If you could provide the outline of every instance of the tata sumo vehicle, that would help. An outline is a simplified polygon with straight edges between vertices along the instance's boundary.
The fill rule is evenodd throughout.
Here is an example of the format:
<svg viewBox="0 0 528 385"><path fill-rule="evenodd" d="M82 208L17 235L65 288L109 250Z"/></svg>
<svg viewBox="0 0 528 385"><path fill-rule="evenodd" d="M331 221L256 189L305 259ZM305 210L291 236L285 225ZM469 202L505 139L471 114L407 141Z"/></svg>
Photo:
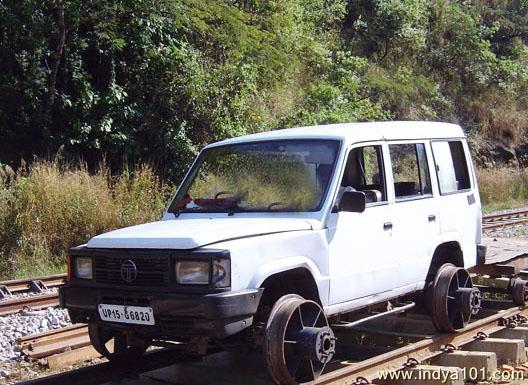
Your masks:
<svg viewBox="0 0 528 385"><path fill-rule="evenodd" d="M112 231L90 239L87 243L69 250L69 281L60 291L61 304L68 309L73 322L88 324L92 343L99 352L111 360L125 360L140 357L149 345L165 345L171 341L203 355L211 348L246 346L262 349L271 379L283 385L310 382L321 374L334 355L336 347L335 328L347 328L362 321L362 310L381 304L382 314L409 309L421 298L439 331L461 330L480 309L481 298L466 269L481 259L481 207L474 170L463 130L457 125L432 122L380 122L293 128L235 138L208 145L200 153L159 221Z"/></svg>

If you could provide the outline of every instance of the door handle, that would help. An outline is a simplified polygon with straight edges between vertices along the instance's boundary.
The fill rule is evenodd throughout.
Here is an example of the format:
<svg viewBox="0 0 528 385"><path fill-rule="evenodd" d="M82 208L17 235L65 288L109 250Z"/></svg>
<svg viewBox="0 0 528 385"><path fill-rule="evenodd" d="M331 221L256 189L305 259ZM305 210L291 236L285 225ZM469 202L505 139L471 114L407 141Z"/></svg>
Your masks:
<svg viewBox="0 0 528 385"><path fill-rule="evenodd" d="M436 221L436 215L432 214L428 216L428 220L429 222L433 222Z"/></svg>
<svg viewBox="0 0 528 385"><path fill-rule="evenodd" d="M392 229L393 225L392 222L385 222L383 225L383 229L385 230L389 230Z"/></svg>

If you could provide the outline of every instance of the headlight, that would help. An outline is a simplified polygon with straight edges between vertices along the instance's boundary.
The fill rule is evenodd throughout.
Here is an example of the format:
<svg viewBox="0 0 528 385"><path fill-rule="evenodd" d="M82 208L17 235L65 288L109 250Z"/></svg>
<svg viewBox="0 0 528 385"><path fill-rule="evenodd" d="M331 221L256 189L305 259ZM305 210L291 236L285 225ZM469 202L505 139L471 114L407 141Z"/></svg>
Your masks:
<svg viewBox="0 0 528 385"><path fill-rule="evenodd" d="M212 285L215 287L229 287L231 283L230 280L230 259L214 259L213 264Z"/></svg>
<svg viewBox="0 0 528 385"><path fill-rule="evenodd" d="M92 269L92 258L90 257L76 257L75 260L75 275L77 278L86 279L91 279L93 278Z"/></svg>
<svg viewBox="0 0 528 385"><path fill-rule="evenodd" d="M205 285L209 284L209 261L180 261L176 263L176 277L177 283L182 284L192 284Z"/></svg>

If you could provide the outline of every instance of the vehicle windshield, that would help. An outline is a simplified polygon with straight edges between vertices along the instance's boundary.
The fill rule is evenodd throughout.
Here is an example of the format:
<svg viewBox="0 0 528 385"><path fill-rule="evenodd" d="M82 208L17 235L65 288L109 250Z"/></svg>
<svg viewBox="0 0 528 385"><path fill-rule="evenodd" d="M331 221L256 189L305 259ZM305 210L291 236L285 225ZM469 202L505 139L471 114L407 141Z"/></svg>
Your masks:
<svg viewBox="0 0 528 385"><path fill-rule="evenodd" d="M340 142L329 140L275 140L273 141L244 143L211 148L204 150L178 192L168 211L177 214L184 212L225 212L229 213L251 211L278 212L282 211L301 212L319 210L326 194L335 163Z"/></svg>

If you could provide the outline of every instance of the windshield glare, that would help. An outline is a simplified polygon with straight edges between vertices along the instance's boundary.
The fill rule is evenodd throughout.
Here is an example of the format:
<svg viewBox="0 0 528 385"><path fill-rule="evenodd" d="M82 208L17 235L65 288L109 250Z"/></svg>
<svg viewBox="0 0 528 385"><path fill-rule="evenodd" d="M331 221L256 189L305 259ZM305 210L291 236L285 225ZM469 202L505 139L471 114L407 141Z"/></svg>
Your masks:
<svg viewBox="0 0 528 385"><path fill-rule="evenodd" d="M316 211L320 209L333 171L339 146L339 141L323 140L282 140L276 141L245 143L212 148L204 150L171 205L169 211L174 213L187 212L290 211Z"/></svg>

